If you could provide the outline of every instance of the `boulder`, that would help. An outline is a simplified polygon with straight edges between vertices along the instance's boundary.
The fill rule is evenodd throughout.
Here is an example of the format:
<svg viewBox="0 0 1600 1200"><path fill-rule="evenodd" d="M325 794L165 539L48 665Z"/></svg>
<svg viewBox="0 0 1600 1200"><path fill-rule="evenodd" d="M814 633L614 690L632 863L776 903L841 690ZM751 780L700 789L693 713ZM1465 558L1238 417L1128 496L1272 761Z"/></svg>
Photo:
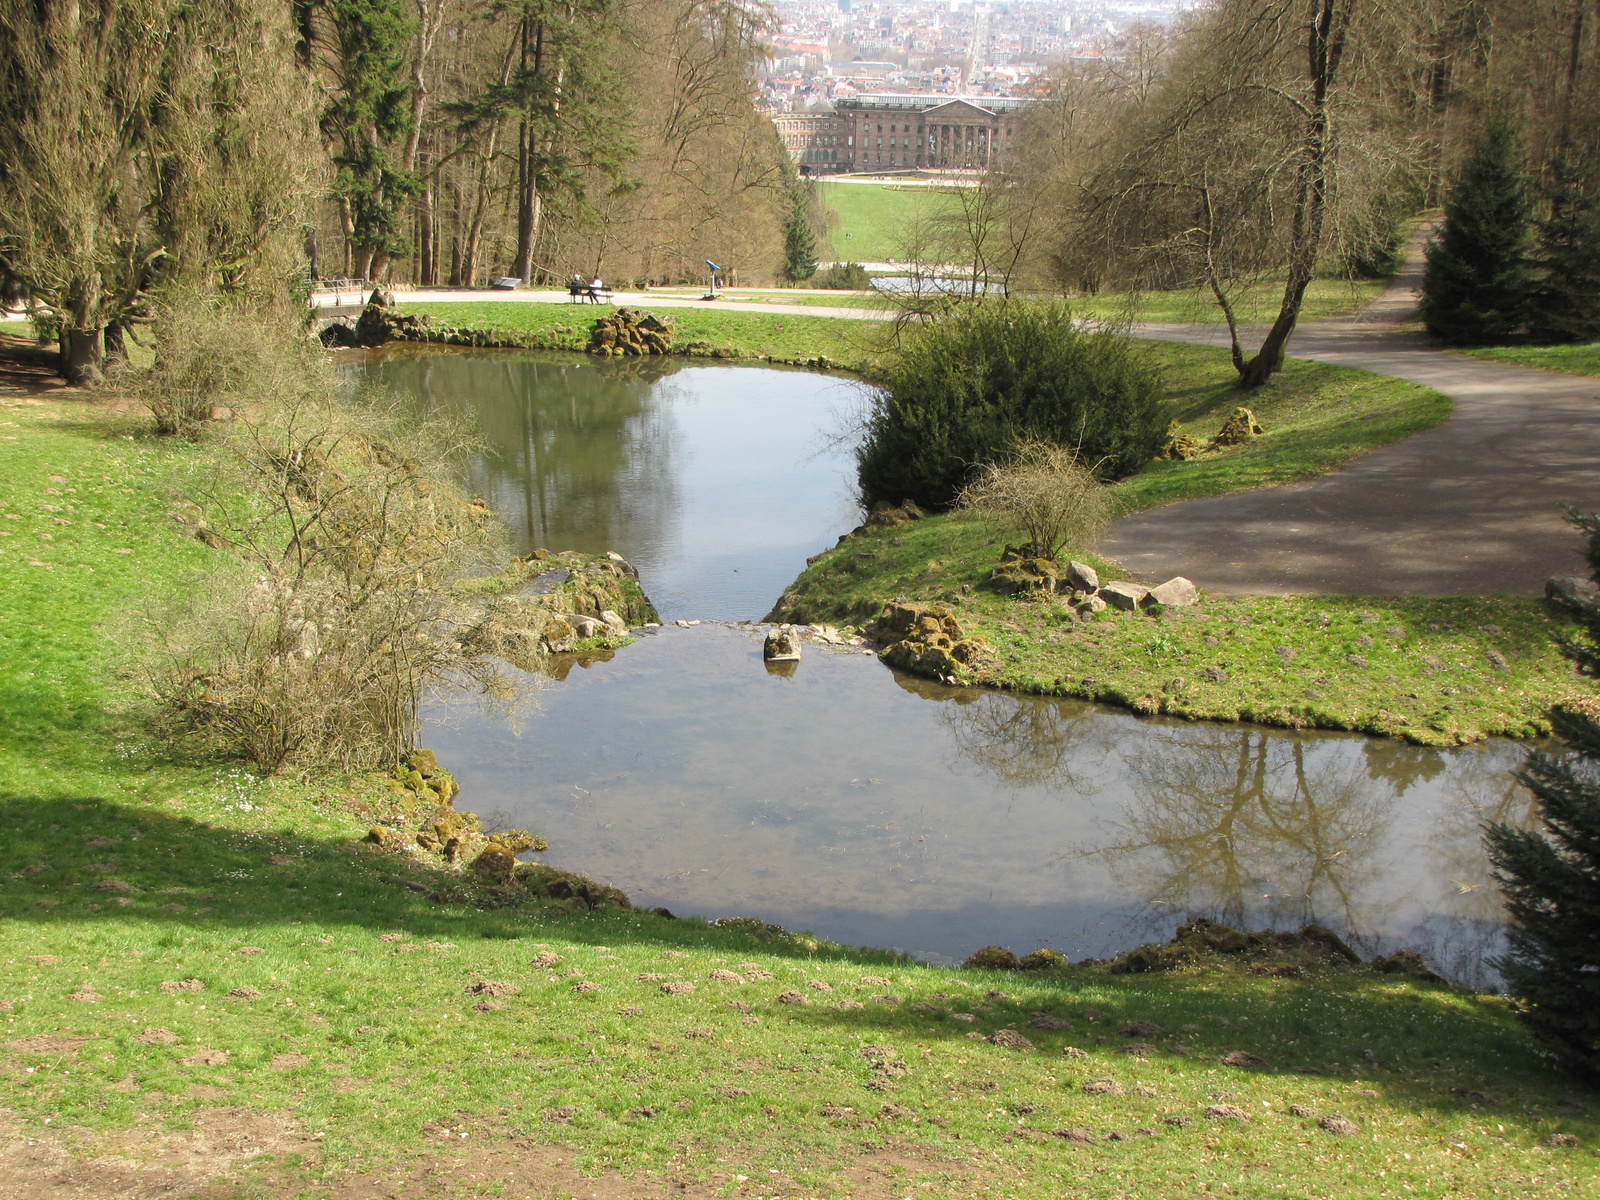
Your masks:
<svg viewBox="0 0 1600 1200"><path fill-rule="evenodd" d="M542 632L541 638L544 649L550 653L564 653L570 651L578 638L577 631L569 621L560 617L553 617L547 624Z"/></svg>
<svg viewBox="0 0 1600 1200"><path fill-rule="evenodd" d="M628 630L627 622L617 613L609 609L605 609L600 614L600 619L611 633L626 634Z"/></svg>
<svg viewBox="0 0 1600 1200"><path fill-rule="evenodd" d="M1142 585L1128 581L1114 581L1102 586L1099 590L1098 596L1108 604L1124 611L1136 611L1150 593L1150 589Z"/></svg>
<svg viewBox="0 0 1600 1200"><path fill-rule="evenodd" d="M601 620L585 615L573 615L562 618L566 623L570 625L579 639L588 639L607 631L607 627Z"/></svg>
<svg viewBox="0 0 1600 1200"><path fill-rule="evenodd" d="M1089 596L1079 604L1077 610L1080 616L1086 618L1105 610L1108 606L1107 601L1098 594Z"/></svg>
<svg viewBox="0 0 1600 1200"><path fill-rule="evenodd" d="M1231 446L1245 443L1253 437L1263 435L1265 431L1259 423L1252 409L1239 406L1211 442L1215 446Z"/></svg>
<svg viewBox="0 0 1600 1200"><path fill-rule="evenodd" d="M1197 587L1187 578L1179 576L1169 580L1150 590L1142 602L1147 605L1158 604L1165 606L1190 606L1198 603L1199 597Z"/></svg>
<svg viewBox="0 0 1600 1200"><path fill-rule="evenodd" d="M1545 596L1551 600L1573 602L1577 601L1592 602L1597 599L1597 589L1594 583L1574 577L1552 577L1547 580L1545 587Z"/></svg>
<svg viewBox="0 0 1600 1200"><path fill-rule="evenodd" d="M801 639L793 626L785 624L771 630L766 635L763 646L763 658L769 661L789 661L798 660L801 656Z"/></svg>
<svg viewBox="0 0 1600 1200"><path fill-rule="evenodd" d="M1067 581L1074 590L1092 593L1098 591L1100 587L1100 582L1097 571L1088 565L1074 560L1069 562L1066 577Z"/></svg>

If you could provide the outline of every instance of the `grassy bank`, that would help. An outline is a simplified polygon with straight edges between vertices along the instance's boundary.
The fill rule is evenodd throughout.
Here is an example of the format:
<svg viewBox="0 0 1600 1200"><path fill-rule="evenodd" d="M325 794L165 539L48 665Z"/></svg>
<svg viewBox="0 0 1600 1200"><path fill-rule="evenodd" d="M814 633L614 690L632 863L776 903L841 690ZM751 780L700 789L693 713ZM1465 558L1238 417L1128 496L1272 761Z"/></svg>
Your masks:
<svg viewBox="0 0 1600 1200"><path fill-rule="evenodd" d="M152 441L134 420L105 417L76 400L11 397L0 416L0 646L0 943L0 1170L21 1194L272 1196L392 1194L539 1196L1059 1196L1177 1196L1220 1191L1330 1195L1543 1195L1593 1179L1596 1099L1541 1069L1506 1003L1338 964L1286 969L1269 953L1154 975L1112 974L1099 965L1040 975L942 970L769 931L521 899L361 841L390 794L378 779L330 775L263 780L201 753L175 758L148 735L111 643L125 611L202 571L214 554L171 519L176 480L205 448ZM1003 1028L1021 1031L1029 1044L986 1042Z"/></svg>
<svg viewBox="0 0 1600 1200"><path fill-rule="evenodd" d="M1293 482L1336 470L1355 456L1438 424L1449 416L1452 404L1444 395L1413 383L1357 370L1293 359L1267 385L1243 395L1234 387L1235 373L1226 350L1151 342L1144 345L1163 370L1167 403L1181 433L1204 439L1216 434L1237 405L1246 404L1254 410L1267 434L1240 446L1185 461L1157 461L1114 487L1119 507L1124 513L1174 501Z"/></svg>
<svg viewBox="0 0 1600 1200"><path fill-rule="evenodd" d="M788 621L865 623L891 598L949 603L965 635L980 634L991 648L990 659L971 672L973 682L1031 693L1076 697L1189 719L1248 721L1282 727L1362 731L1444 746L1499 735L1534 737L1549 732L1544 714L1551 702L1582 687L1555 640L1572 629L1540 600L1524 598L1303 597L1205 598L1199 606L1151 615L1106 611L1087 623L1052 597L1029 600L1001 596L984 585L1002 546L985 524L963 515L944 515L853 538L820 557L786 592L774 615ZM1091 554L1078 554L1110 579L1121 575Z"/></svg>
<svg viewBox="0 0 1600 1200"><path fill-rule="evenodd" d="M800 363L822 357L839 368L861 372L872 370L881 352L876 323L851 319L675 307L660 309L660 315L672 318L676 328L675 350L694 356L733 359L765 359L785 363ZM523 336L529 348L585 350L594 320L615 311L615 306L492 302L442 302L404 305L401 311L429 315L437 325L486 330L506 330Z"/></svg>
<svg viewBox="0 0 1600 1200"><path fill-rule="evenodd" d="M1600 377L1600 344L1555 346L1484 348L1464 351L1479 358L1571 374Z"/></svg>

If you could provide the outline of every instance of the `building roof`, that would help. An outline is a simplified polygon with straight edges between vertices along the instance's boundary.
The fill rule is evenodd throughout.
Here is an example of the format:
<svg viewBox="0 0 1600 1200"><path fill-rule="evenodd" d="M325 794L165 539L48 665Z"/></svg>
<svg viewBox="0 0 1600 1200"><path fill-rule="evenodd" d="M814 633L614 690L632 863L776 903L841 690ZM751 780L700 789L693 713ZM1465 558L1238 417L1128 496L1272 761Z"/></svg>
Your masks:
<svg viewBox="0 0 1600 1200"><path fill-rule="evenodd" d="M957 102L964 103L991 113L998 113L1020 109L1034 103L1033 98L941 94L929 93L863 93L837 102L841 107L879 109L902 109L922 111Z"/></svg>

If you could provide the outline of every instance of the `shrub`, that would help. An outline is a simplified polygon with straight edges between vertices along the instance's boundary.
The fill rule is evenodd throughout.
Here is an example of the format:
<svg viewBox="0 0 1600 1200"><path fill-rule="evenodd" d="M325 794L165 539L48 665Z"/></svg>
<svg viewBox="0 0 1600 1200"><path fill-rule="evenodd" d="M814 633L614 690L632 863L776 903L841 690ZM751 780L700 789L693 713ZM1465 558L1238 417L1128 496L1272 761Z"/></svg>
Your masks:
<svg viewBox="0 0 1600 1200"><path fill-rule="evenodd" d="M858 451L858 480L865 502L914 500L925 508L946 509L984 465L1003 460L1021 440L1032 440L1072 448L1105 478L1119 478L1140 469L1159 452L1167 430L1158 369L1127 337L1081 330L1063 305L988 301L969 305L910 334L897 355L867 417L865 439Z"/></svg>
<svg viewBox="0 0 1600 1200"><path fill-rule="evenodd" d="M368 768L391 766L411 745L422 690L447 678L477 677L487 686L498 677L455 632L465 623L451 586L460 575L495 551L488 509L465 500L450 480L451 429L405 421L392 399L352 392L315 349L285 330L275 343L269 330L254 336L259 375L230 384L245 404L214 453L199 460L189 493L198 535L224 553L178 609L146 612L144 680L163 708L171 736L203 734L269 773L294 762Z"/></svg>
<svg viewBox="0 0 1600 1200"><path fill-rule="evenodd" d="M1018 529L1028 540L1034 556L1053 560L1069 539L1076 545L1090 545L1108 521L1111 511L1104 486L1092 471L1081 463L1075 450L1034 441L1023 441L1016 449L1008 462L987 465L977 479L962 490L958 504L1002 526Z"/></svg>
<svg viewBox="0 0 1600 1200"><path fill-rule="evenodd" d="M816 288L841 290L872 290L873 286L870 275L860 263L834 263L820 275L813 277L812 284Z"/></svg>

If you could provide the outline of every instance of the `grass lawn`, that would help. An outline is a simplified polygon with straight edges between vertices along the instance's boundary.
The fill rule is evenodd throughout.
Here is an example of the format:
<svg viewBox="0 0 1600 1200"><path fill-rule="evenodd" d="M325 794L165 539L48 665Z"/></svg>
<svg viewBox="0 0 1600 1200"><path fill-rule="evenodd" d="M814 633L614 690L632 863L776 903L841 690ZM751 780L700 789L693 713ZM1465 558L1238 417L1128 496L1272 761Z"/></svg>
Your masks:
<svg viewBox="0 0 1600 1200"><path fill-rule="evenodd" d="M1600 376L1600 343L1585 345L1484 348L1464 351L1476 357L1576 375Z"/></svg>
<svg viewBox="0 0 1600 1200"><path fill-rule="evenodd" d="M1075 312L1083 317L1105 320L1131 316L1136 320L1157 323L1224 324L1224 316L1209 291L1170 291L1135 293L1106 293L1069 299ZM1317 278L1308 287L1301 314L1301 321L1316 321L1349 315L1386 289L1388 280L1358 280ZM1282 296L1282 283L1272 283L1253 288L1235 302L1236 317L1241 323L1268 324L1276 318Z"/></svg>
<svg viewBox="0 0 1600 1200"><path fill-rule="evenodd" d="M909 227L920 221L933 220L960 212L958 198L949 191L925 187L827 182L816 184L823 206L837 219L819 239L817 254L822 261L881 262L906 256L905 239Z"/></svg>
<svg viewBox="0 0 1600 1200"><path fill-rule="evenodd" d="M984 586L1005 540L993 528L960 513L864 533L825 553L797 579L776 608L774 618L802 622L868 622L889 598L948 603L965 633L983 635L992 659L971 673L972 682L1030 693L1068 696L1189 719L1247 721L1280 727L1360 731L1440 746L1498 735L1533 737L1549 734L1545 712L1553 702L1583 687L1556 641L1574 629L1539 599L1515 597L1455 598L1311 596L1239 598L1207 597L1195 608L1131 614L1108 610L1085 622L1053 596L1013 600ZM1069 553L1097 568L1105 581L1123 574L1090 552Z"/></svg>
<svg viewBox="0 0 1600 1200"><path fill-rule="evenodd" d="M1151 342L1144 344L1162 368L1170 410L1182 432L1204 439L1216 434L1237 405L1253 408L1267 434L1239 447L1205 454L1187 461L1157 461L1114 486L1123 513L1180 500L1287 483L1334 471L1358 454L1434 426L1448 417L1452 407L1446 396L1419 385L1358 370L1292 359L1268 384L1247 394L1239 392L1227 350Z"/></svg>
<svg viewBox="0 0 1600 1200"><path fill-rule="evenodd" d="M1335 963L1280 977L1229 959L1159 975L1114 975L1100 965L1029 975L940 969L770 931L516 899L360 840L386 794L378 780L326 773L265 780L197 751L175 757L150 735L114 644L128 610L192 582L216 557L170 518L186 470L207 448L150 439L136 420L111 418L71 397L0 399L0 786L0 1172L20 1194L278 1196L378 1195L535 1196L989 1197L1263 1195L1580 1195L1593 1184L1600 1099L1543 1068L1506 1002ZM1254 645L1268 630L1242 630L1217 609L1193 624ZM1511 617L1503 643L1514 660L1531 632ZM1178 636L1188 625L1140 618L1146 637ZM983 1041L1004 1028L1023 1032L1028 1044ZM1249 1067L1220 1062L1235 1050L1258 1056Z"/></svg>
<svg viewBox="0 0 1600 1200"><path fill-rule="evenodd" d="M677 347L694 355L724 358L767 358L781 362L800 362L823 356L836 366L855 371L870 370L881 353L878 324L855 319L674 307L659 312L675 321ZM506 330L527 336L534 348L582 350L587 347L590 328L597 317L614 312L615 306L577 306L561 303L446 302L403 305L404 312L431 315L435 324L487 330Z"/></svg>

